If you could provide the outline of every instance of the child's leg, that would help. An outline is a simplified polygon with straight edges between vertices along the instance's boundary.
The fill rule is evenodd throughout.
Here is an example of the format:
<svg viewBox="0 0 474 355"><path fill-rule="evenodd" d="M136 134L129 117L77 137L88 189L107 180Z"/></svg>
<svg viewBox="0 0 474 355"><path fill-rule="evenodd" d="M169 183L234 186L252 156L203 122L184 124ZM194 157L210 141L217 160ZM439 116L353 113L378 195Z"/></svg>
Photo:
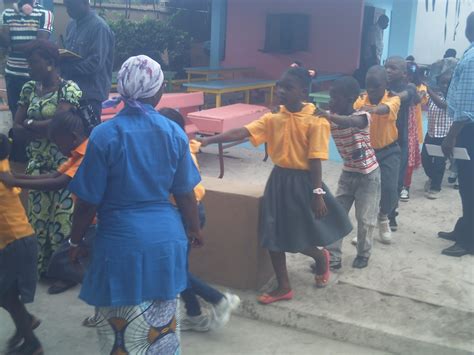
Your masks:
<svg viewBox="0 0 474 355"><path fill-rule="evenodd" d="M276 276L278 285L276 289L269 293L270 296L275 297L281 296L286 294L291 291L291 287L288 275L286 264L286 256L285 252L279 252L269 251L272 263Z"/></svg>
<svg viewBox="0 0 474 355"><path fill-rule="evenodd" d="M214 305L218 304L225 296L225 295L220 292L195 276L189 273L189 280L191 287L195 294L199 296L207 302Z"/></svg>
<svg viewBox="0 0 474 355"><path fill-rule="evenodd" d="M405 175L404 180L404 187L408 188L409 189L411 185L412 181L412 176L414 171L414 167L410 166L407 166Z"/></svg>
<svg viewBox="0 0 474 355"><path fill-rule="evenodd" d="M354 202L354 187L353 174L343 171L341 175L338 183L338 187L337 191L336 196L337 201L342 205L348 214ZM341 239L328 246L327 248L330 253L331 259L330 261L332 266L340 265L342 257L342 247L343 239Z"/></svg>
<svg viewBox="0 0 474 355"><path fill-rule="evenodd" d="M316 264L316 275L322 275L327 271L326 264L326 257L322 249L320 249L317 247L311 247L301 252L301 253L314 259Z"/></svg>
<svg viewBox="0 0 474 355"><path fill-rule="evenodd" d="M38 339L35 336L33 332L32 327L31 315L27 311L24 305L20 300L19 293L16 286L11 288L6 294L2 302L2 307L6 309L12 318L15 324L17 332L25 341L25 344L29 344L40 346Z"/></svg>
<svg viewBox="0 0 474 355"><path fill-rule="evenodd" d="M361 177L359 181L358 187L355 193L355 210L358 227L357 236L358 241L357 246L358 256L369 258L373 240L373 235L376 225L379 206L381 186L380 169L377 169L369 174Z"/></svg>

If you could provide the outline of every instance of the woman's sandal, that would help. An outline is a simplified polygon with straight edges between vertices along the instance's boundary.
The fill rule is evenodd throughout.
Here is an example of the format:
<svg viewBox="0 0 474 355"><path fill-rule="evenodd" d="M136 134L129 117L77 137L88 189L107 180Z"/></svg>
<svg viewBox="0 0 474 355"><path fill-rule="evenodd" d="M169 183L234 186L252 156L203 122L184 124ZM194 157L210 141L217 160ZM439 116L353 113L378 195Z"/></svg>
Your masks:
<svg viewBox="0 0 474 355"><path fill-rule="evenodd" d="M325 258L326 270L324 274L315 276L316 287L321 288L323 288L327 286L329 282L330 274L330 255L328 249L324 249L322 250L325 256Z"/></svg>
<svg viewBox="0 0 474 355"><path fill-rule="evenodd" d="M292 290L290 290L290 291L283 295L279 296L272 296L266 293L265 293L258 297L258 302L262 304L267 305L276 302L286 300L290 300L293 298L294 294Z"/></svg>

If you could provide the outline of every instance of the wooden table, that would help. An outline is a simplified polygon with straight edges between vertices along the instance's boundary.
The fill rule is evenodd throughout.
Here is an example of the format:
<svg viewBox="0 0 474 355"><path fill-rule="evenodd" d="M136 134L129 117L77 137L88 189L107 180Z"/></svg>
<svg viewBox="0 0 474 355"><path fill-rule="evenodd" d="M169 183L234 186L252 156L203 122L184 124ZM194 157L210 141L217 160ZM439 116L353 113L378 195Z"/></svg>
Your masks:
<svg viewBox="0 0 474 355"><path fill-rule="evenodd" d="M191 82L193 75L205 76L207 81L209 80L209 76L213 75L217 75L221 74L230 73L232 74L232 78L235 79L235 74L237 73L252 72L256 71L254 67L189 67L184 69L187 74L188 82Z"/></svg>
<svg viewBox="0 0 474 355"><path fill-rule="evenodd" d="M310 97L315 104L319 107L324 106L328 104L330 99L329 91L322 91L318 92L314 92L309 94Z"/></svg>
<svg viewBox="0 0 474 355"><path fill-rule="evenodd" d="M272 102L274 89L276 81L272 80L248 79L238 79L236 80L227 80L205 81L188 83L184 84L188 92L192 92L201 91L208 94L212 94L216 95L216 108L221 107L222 105L222 95L227 93L240 92L245 92L245 103L250 104L250 91L258 89L269 89L270 93L270 103Z"/></svg>
<svg viewBox="0 0 474 355"><path fill-rule="evenodd" d="M225 132L233 129L242 127L258 119L270 111L267 107L239 103L235 104L196 112L188 114L188 119L197 126L199 134L206 136L211 136ZM224 177L224 150L226 149L248 141L247 139L240 141L226 144L218 143L218 152L220 171L219 178ZM264 161L268 158L266 149Z"/></svg>

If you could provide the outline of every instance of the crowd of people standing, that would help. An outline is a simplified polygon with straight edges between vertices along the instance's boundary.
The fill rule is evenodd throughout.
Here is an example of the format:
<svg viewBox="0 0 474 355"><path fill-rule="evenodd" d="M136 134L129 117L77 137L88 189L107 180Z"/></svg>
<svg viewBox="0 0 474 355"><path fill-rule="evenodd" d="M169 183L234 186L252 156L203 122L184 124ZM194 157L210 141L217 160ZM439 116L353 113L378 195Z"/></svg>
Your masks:
<svg viewBox="0 0 474 355"><path fill-rule="evenodd" d="M111 121L95 126L110 90L115 38L104 20L91 10L88 0L64 0L71 21L65 37L64 47L80 57L61 59L58 46L47 40L51 32L52 14L30 0L22 0L15 9L4 11L3 22L11 31L0 36L0 42L11 48L7 64L7 87L14 123L10 139L0 134L0 265L0 305L10 313L17 331L7 344L8 355L43 354L42 346L33 331L41 322L23 306L33 300L38 276L52 283L48 293L60 293L82 282L80 298L96 309L84 324L97 327L103 353L115 353L179 354L178 294L185 303L187 316L183 321L184 329L203 331L225 324L240 301L236 295L220 293L188 272L189 249L203 246L202 227L206 221L202 201L204 192L195 156L200 146L249 139L255 146L265 143L275 166L269 178L262 202L259 233L261 245L270 252L278 287L257 297L262 305L294 298L286 264L286 252L301 253L314 260L315 286L327 287L331 270L342 268L342 240L353 229L347 213L355 205L357 224L357 255L351 266L360 269L368 266L376 228L382 243L389 244L396 229L399 199L408 201L412 171L422 163L428 176L427 198L437 198L447 160L432 157L418 147L422 140L421 105L428 104L429 126L425 144L441 144L445 157L452 157L454 146L463 147L474 159L474 12L467 18L466 35L471 44L454 70L450 67L437 75L435 88L416 79L417 65L400 57L390 57L383 66L370 66L365 79L366 93L360 95L360 86L353 77L342 77L332 84L328 112L306 102L312 74L300 65L290 67L277 83L276 93L281 105L278 110L242 128L190 142L183 129L183 118L174 110L155 111L164 91L164 74L159 64L143 54L126 60L117 76L117 89L126 107ZM474 253L473 199L474 166L471 159L457 161L463 214L452 232L438 235L456 243L442 253L454 257ZM344 163L336 194L332 194L322 180L322 161L328 159L328 146L331 133ZM196 294L211 304L211 313L202 312ZM20 202L21 188L28 190L27 214ZM34 23L27 33L20 29L25 19ZM11 169L9 160L19 163Z"/></svg>

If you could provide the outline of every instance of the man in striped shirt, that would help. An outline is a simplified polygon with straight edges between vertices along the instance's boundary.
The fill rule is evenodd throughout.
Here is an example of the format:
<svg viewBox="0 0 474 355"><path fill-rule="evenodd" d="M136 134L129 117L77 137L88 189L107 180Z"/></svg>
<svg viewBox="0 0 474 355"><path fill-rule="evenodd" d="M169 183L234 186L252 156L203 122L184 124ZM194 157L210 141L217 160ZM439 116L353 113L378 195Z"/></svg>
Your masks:
<svg viewBox="0 0 474 355"><path fill-rule="evenodd" d="M5 75L8 103L13 119L17 110L20 93L23 86L29 80L29 68L24 51L28 44L32 41L38 39L48 39L52 31L53 25L53 17L52 13L34 2L36 0L21 0L11 9L6 9L2 15L2 30L0 33L0 45L9 48L9 52L6 64ZM11 158L15 161L26 161L26 157L15 149Z"/></svg>
<svg viewBox="0 0 474 355"><path fill-rule="evenodd" d="M330 100L329 104L331 113L322 113L331 123L331 130L338 150L344 162L342 173L339 180L336 198L348 212L354 203L358 226L357 235L357 256L351 265L355 268L363 268L367 267L373 241L373 235L377 222L381 189L381 175L375 152L371 145L369 128L370 124L370 114L363 112L354 112L353 106L360 93L359 83L353 77L344 77L335 81L330 91ZM336 269L341 268L342 239L327 248L331 254L331 268Z"/></svg>

